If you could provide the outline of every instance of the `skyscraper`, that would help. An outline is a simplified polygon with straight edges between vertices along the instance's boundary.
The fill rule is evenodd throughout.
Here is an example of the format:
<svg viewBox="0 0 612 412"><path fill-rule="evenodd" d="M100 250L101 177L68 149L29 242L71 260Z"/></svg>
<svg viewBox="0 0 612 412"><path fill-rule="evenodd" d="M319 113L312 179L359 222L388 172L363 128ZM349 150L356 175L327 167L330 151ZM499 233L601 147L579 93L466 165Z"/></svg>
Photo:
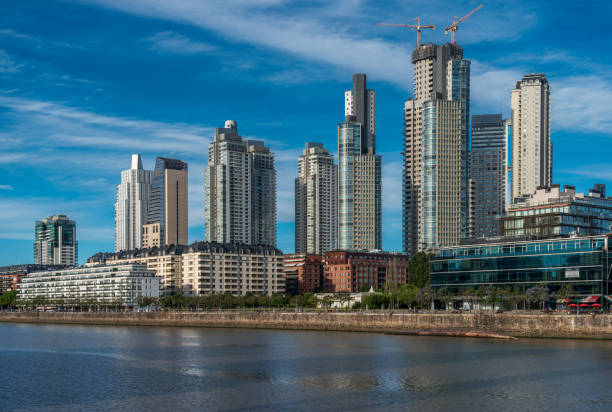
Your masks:
<svg viewBox="0 0 612 412"><path fill-rule="evenodd" d="M325 149L321 143L313 143L309 142L298 160L298 175L295 181L295 254L315 254L320 255L326 252L337 248L338 215L337 192L338 170L332 155Z"/></svg>
<svg viewBox="0 0 612 412"><path fill-rule="evenodd" d="M403 249L409 254L434 246L457 243L460 238L469 236L469 95L470 61L463 59L463 51L459 45L447 43L443 46L428 44L418 46L411 55L414 66L414 97L404 103L404 131L405 135L403 189ZM449 152L450 148L458 150L457 154ZM451 173L457 176L446 176L442 173ZM423 187L426 178L428 187ZM428 135L424 137L426 125ZM457 104L444 103L449 101ZM455 209L450 211L445 208Z"/></svg>
<svg viewBox="0 0 612 412"><path fill-rule="evenodd" d="M366 249L364 250L382 249L381 227L382 223L381 207L382 203L381 196L381 156L376 154L376 112L375 91L366 88L366 74L354 74L353 79L353 89L345 92L345 122L338 124L338 223L339 229L338 236L339 248L347 250Z"/></svg>
<svg viewBox="0 0 612 412"><path fill-rule="evenodd" d="M34 264L53 265L65 265L76 266L78 257L77 251L76 230L76 223L70 219L65 215L59 215L51 216L35 222Z"/></svg>
<svg viewBox="0 0 612 412"><path fill-rule="evenodd" d="M515 88L511 91L512 149L511 167L512 173L512 201L531 195L541 186L548 186L552 184L552 145L550 137L550 91L548 82L544 74L533 74L523 76L522 80L517 82Z"/></svg>
<svg viewBox="0 0 612 412"><path fill-rule="evenodd" d="M247 140L249 157L251 165L251 188L252 192L251 197L252 222L251 227L251 244L276 247L276 172L274 166L274 157L269 148L264 146L264 142L256 140Z"/></svg>
<svg viewBox="0 0 612 412"><path fill-rule="evenodd" d="M157 157L153 174L147 214L147 224L143 226L142 239L143 247L150 247L168 245L188 245L188 164L180 160L161 157Z"/></svg>
<svg viewBox="0 0 612 412"><path fill-rule="evenodd" d="M472 115L472 140L470 156L470 177L474 182L474 210L473 214L474 224L473 237L483 237L498 236L499 230L496 217L503 215L505 210L505 205L507 185L507 142L503 119L501 114Z"/></svg>
<svg viewBox="0 0 612 412"><path fill-rule="evenodd" d="M130 250L138 249L142 247L142 226L147 223L148 202L151 190L152 171L143 170L142 161L139 154L132 154L131 169L125 170L121 172L121 182L117 187L115 209L115 251Z"/></svg>
<svg viewBox="0 0 612 412"><path fill-rule="evenodd" d="M234 242L257 245L275 246L276 240L276 175L274 167L274 156L261 141L243 139L237 132L237 125L235 121L227 120L224 128L217 128L213 142L209 146L209 157L205 175L205 236L207 241L227 243Z"/></svg>

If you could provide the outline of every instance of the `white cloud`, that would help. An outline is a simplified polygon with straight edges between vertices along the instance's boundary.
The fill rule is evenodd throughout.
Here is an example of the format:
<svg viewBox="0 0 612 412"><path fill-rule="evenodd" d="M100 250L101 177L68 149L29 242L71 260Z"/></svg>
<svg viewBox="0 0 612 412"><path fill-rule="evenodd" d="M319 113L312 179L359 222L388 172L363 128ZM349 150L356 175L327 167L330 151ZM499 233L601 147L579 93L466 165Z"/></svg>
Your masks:
<svg viewBox="0 0 612 412"><path fill-rule="evenodd" d="M9 74L18 72L22 65L17 64L6 51L0 49L0 73L5 73Z"/></svg>
<svg viewBox="0 0 612 412"><path fill-rule="evenodd" d="M551 111L552 133L557 129L581 132L593 132L609 134L612 127L612 81L605 77L597 75L588 75L563 78L550 77L549 81L551 85Z"/></svg>
<svg viewBox="0 0 612 412"><path fill-rule="evenodd" d="M151 48L156 51L173 53L178 54L197 54L212 51L216 49L216 47L208 43L199 41L194 41L184 35L167 30L167 31L160 32L144 40L145 41L151 43Z"/></svg>
<svg viewBox="0 0 612 412"><path fill-rule="evenodd" d="M169 2L162 0L136 0L128 2L117 0L91 0L91 2L130 13L182 22L220 33L227 38L242 42L264 46L317 62L330 64L351 71L364 71L376 78L381 78L407 88L410 79L411 67L410 46L392 44L379 39L351 33L340 24L328 24L320 19L320 15L301 13L289 15L274 12L273 6L286 2L262 1L256 2L234 1L210 1L180 0Z"/></svg>
<svg viewBox="0 0 612 412"><path fill-rule="evenodd" d="M14 188L10 185L2 184L0 184L0 190L5 190L12 191L13 189Z"/></svg>

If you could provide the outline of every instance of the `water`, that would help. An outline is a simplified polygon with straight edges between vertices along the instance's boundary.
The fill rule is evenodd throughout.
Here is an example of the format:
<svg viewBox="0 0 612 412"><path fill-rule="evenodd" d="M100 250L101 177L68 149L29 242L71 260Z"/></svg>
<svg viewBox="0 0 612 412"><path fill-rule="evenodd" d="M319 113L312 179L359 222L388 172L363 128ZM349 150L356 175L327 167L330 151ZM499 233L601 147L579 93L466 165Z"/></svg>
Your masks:
<svg viewBox="0 0 612 412"><path fill-rule="evenodd" d="M110 327L0 324L0 410L225 410L387 410L463 410L486 411L560 410L587 411L612 410L612 341L530 340L507 341L461 338L419 337L348 333L180 328Z"/></svg>

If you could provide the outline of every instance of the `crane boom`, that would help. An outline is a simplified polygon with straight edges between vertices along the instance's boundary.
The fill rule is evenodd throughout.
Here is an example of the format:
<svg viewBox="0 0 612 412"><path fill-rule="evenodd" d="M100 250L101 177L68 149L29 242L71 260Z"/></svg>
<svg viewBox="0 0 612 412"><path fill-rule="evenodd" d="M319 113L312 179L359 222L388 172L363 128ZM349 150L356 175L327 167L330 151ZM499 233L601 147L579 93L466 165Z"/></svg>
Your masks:
<svg viewBox="0 0 612 412"><path fill-rule="evenodd" d="M413 20L417 20L417 24L416 25L412 24L405 24L387 23L383 22L379 23L376 24L379 25L384 26L399 27L408 28L412 30L415 29L417 30L417 47L421 46L420 45L421 35L421 29L426 28L430 28L434 30L436 29L435 25L421 25L420 17L418 17Z"/></svg>
<svg viewBox="0 0 612 412"><path fill-rule="evenodd" d="M455 33L458 27L456 26L460 23L464 21L483 7L484 7L484 3L478 6L478 7L471 11L467 14L457 21L456 20L455 22L456 16L453 17L453 21L451 25L445 28L445 34L448 34L449 30L451 33L451 43L455 45Z"/></svg>

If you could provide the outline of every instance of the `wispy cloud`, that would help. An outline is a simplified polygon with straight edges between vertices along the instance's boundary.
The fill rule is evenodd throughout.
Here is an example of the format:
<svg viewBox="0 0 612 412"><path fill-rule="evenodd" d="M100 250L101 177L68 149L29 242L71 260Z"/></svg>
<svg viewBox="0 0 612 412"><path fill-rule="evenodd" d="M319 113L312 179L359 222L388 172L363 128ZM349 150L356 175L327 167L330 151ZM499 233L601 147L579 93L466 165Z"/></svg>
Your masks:
<svg viewBox="0 0 612 412"><path fill-rule="evenodd" d="M14 73L18 72L22 65L16 63L6 51L0 49L0 73Z"/></svg>
<svg viewBox="0 0 612 412"><path fill-rule="evenodd" d="M0 184L0 190L7 190L12 191L13 189L14 188L10 185Z"/></svg>
<svg viewBox="0 0 612 412"><path fill-rule="evenodd" d="M178 54L197 54L212 51L216 49L216 46L200 41L195 41L179 33L171 31L163 31L143 40L151 44L151 49L161 52L166 52Z"/></svg>

